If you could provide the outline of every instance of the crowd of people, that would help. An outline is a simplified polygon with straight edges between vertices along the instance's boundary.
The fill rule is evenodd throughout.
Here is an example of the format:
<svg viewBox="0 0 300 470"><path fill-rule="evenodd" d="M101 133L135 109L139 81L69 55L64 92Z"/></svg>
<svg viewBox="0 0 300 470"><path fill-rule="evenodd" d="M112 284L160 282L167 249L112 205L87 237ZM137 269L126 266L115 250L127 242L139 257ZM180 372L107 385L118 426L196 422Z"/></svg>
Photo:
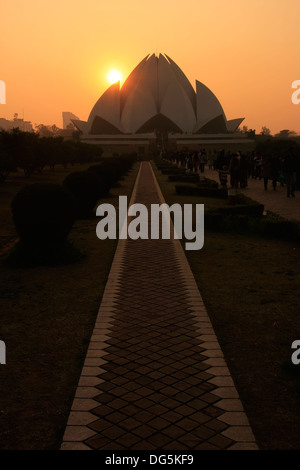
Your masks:
<svg viewBox="0 0 300 470"><path fill-rule="evenodd" d="M290 148L284 157L275 155L270 155L266 154L262 155L255 151L243 152L233 152L223 150L219 151L202 149L195 151L185 151L169 152L163 155L165 158L176 163L178 167L184 167L187 172L191 172L203 174L206 165L211 169L217 171L219 175L220 184L224 188L230 187L234 189L247 187L249 178L263 180L264 189L268 191L269 185L269 180L274 192L278 185L286 186L286 191L287 197L295 197L297 178L297 172L299 175L300 161L292 148Z"/></svg>

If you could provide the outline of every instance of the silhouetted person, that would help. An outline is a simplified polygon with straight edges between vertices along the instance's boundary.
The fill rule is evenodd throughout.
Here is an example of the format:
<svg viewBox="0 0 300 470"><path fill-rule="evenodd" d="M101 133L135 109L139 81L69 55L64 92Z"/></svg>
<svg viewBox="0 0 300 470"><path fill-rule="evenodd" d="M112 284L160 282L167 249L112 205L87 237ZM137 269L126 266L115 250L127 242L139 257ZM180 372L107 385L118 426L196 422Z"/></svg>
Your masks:
<svg viewBox="0 0 300 470"><path fill-rule="evenodd" d="M198 155L199 161L199 168L201 173L204 173L205 160L205 156L203 151L199 151Z"/></svg>
<svg viewBox="0 0 300 470"><path fill-rule="evenodd" d="M257 178L261 179L262 175L262 158L260 155L256 154L254 158L254 178L257 179Z"/></svg>
<svg viewBox="0 0 300 470"><path fill-rule="evenodd" d="M228 162L225 154L225 150L221 150L219 154L218 153L216 161L216 165L215 169L218 170L222 169L224 165L228 165Z"/></svg>
<svg viewBox="0 0 300 470"><path fill-rule="evenodd" d="M287 189L287 197L291 197L289 196L295 197L296 177L297 161L293 148L290 148L290 149L287 155L284 160L283 165L283 172L284 172Z"/></svg>
<svg viewBox="0 0 300 470"><path fill-rule="evenodd" d="M276 190L277 182L279 178L280 172L280 163L279 158L274 156L274 157L271 158L271 164L270 162L271 170L271 175L273 190Z"/></svg>
<svg viewBox="0 0 300 470"><path fill-rule="evenodd" d="M264 182L264 189L267 190L268 188L268 181L270 177L271 179L271 161L269 156L265 156L263 159L262 164L262 175Z"/></svg>
<svg viewBox="0 0 300 470"><path fill-rule="evenodd" d="M240 178L240 157L239 153L234 153L236 154L233 154L230 160L229 168L230 178L230 183L232 188L237 189L238 187L239 182Z"/></svg>
<svg viewBox="0 0 300 470"><path fill-rule="evenodd" d="M248 159L246 155L244 154L240 154L240 187L242 188L246 188L248 185Z"/></svg>
<svg viewBox="0 0 300 470"><path fill-rule="evenodd" d="M227 189L227 185L228 171L227 165L223 165L222 169L219 169L219 177L220 183L223 189Z"/></svg>

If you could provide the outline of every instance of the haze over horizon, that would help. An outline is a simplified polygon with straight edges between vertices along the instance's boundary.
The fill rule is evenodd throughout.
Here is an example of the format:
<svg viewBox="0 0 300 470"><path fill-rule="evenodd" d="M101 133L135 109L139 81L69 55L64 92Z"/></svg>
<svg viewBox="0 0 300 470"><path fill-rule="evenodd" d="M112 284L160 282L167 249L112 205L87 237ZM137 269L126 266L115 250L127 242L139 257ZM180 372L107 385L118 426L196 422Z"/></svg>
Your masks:
<svg viewBox="0 0 300 470"><path fill-rule="evenodd" d="M70 111L85 121L96 101L110 85L106 77L112 68L121 72L124 81L141 59L151 53L165 53L177 63L195 88L196 79L205 84L221 102L227 118L245 117L243 124L260 132L263 125L268 127L273 134L283 129L290 129L300 133L300 106L292 103L292 82L300 78L298 59L300 1L296 0L254 0L250 3L243 0L212 0L206 3L193 0L177 3L166 0L162 3L157 0L142 2L135 0L106 2L87 0L83 3L77 0L60 2L56 0L47 5L36 0L16 1L1 3L1 58L0 79L6 83L6 104L0 104L0 116L11 120L15 112L35 124L56 125L62 128L62 111Z"/></svg>

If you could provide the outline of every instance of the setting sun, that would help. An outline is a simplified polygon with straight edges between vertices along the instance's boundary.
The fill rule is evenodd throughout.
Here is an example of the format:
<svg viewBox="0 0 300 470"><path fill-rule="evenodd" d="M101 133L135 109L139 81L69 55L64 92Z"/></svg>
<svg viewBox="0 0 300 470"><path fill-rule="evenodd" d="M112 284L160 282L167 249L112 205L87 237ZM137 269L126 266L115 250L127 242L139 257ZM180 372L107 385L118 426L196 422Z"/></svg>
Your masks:
<svg viewBox="0 0 300 470"><path fill-rule="evenodd" d="M122 80L122 75L120 71L115 69L111 69L107 76L108 82L112 84L114 83Z"/></svg>

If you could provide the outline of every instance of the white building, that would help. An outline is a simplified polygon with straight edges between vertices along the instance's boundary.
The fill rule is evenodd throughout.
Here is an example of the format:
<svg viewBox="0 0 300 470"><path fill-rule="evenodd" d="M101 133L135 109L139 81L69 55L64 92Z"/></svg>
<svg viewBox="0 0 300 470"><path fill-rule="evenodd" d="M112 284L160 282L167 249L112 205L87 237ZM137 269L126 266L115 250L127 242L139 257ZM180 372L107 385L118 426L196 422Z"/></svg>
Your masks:
<svg viewBox="0 0 300 470"><path fill-rule="evenodd" d="M77 116L70 112L62 112L63 124L63 129L67 129L70 124L72 125L72 120L78 120L79 118Z"/></svg>
<svg viewBox="0 0 300 470"><path fill-rule="evenodd" d="M157 56L153 54L145 57L129 75L122 87L118 81L106 90L93 107L87 121L71 119L80 132L82 141L100 144L105 147L118 148L134 147L139 148L155 145L158 139L163 145L172 142L172 147L190 146L197 147L209 144L216 140L222 145L227 142L242 144L246 143L245 136L235 133L244 118L228 120L220 103L214 94L203 84L196 80L196 86L195 90L183 72L169 56L160 54Z"/></svg>
<svg viewBox="0 0 300 470"><path fill-rule="evenodd" d="M28 132L33 132L32 122L28 121L24 121L23 119L19 118L17 112L14 116L13 120L8 120L4 118L0 118L0 129L7 131L11 130L15 128L19 128L21 130L19 131Z"/></svg>

